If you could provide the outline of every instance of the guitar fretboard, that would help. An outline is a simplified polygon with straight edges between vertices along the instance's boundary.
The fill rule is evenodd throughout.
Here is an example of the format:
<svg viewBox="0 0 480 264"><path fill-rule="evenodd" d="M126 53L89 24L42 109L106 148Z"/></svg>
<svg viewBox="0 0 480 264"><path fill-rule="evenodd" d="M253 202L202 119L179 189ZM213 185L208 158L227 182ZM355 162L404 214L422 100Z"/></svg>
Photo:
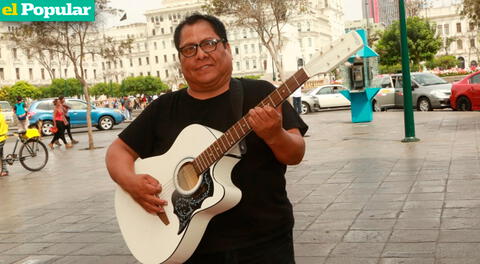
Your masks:
<svg viewBox="0 0 480 264"><path fill-rule="evenodd" d="M196 157L192 163L198 175L204 172L212 165L221 158L237 143L253 130L247 122L248 114L246 114L230 128L218 139L213 143L197 157ZM278 107L285 100L298 88L310 78L303 69L301 69L259 103L257 106L262 107L269 105L274 108Z"/></svg>

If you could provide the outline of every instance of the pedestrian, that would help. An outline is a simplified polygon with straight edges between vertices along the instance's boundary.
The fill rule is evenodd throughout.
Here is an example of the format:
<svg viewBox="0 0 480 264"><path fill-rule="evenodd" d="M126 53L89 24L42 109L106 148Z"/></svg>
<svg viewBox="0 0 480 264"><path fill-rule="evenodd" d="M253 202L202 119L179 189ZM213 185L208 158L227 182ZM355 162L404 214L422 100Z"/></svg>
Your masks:
<svg viewBox="0 0 480 264"><path fill-rule="evenodd" d="M301 100L303 84L302 86L295 90L293 94L293 104L294 108L298 114L301 114L302 112L302 105Z"/></svg>
<svg viewBox="0 0 480 264"><path fill-rule="evenodd" d="M305 144L302 135L309 129L289 103L284 103L276 109L270 106L254 107L276 88L270 83L262 80L232 79L232 54L224 24L215 17L196 13L185 18L176 28L174 35L174 42L177 49L182 72L189 88L165 94L154 101L116 138L107 151L106 164L111 177L126 191L148 212L155 214L163 212L163 206L172 206L166 201L158 198L157 194L161 192L161 183L148 174L135 174L134 161L138 158L145 158L163 154L171 147L180 131L188 125L196 123L224 132L236 122L236 115L231 103L230 86L240 84L243 95L243 114L248 113L247 121L253 131L245 138L246 152L232 171L232 181L242 190L242 198L235 207L214 217L208 225L200 243L187 263L267 263L286 264L294 263L294 254L292 232L294 221L292 206L287 196L285 173L287 165L297 164L302 160L305 150Z"/></svg>
<svg viewBox="0 0 480 264"><path fill-rule="evenodd" d="M124 110L125 120L131 120L132 118L132 108L130 100L127 96L124 96L122 107Z"/></svg>
<svg viewBox="0 0 480 264"><path fill-rule="evenodd" d="M23 99L21 96L17 96L17 102L14 106L14 113L18 120L18 133L25 133L28 128L29 124L27 113L27 108Z"/></svg>
<svg viewBox="0 0 480 264"><path fill-rule="evenodd" d="M65 138L65 129L68 122L66 119L63 106L59 99L54 99L53 103L54 105L53 119L54 125L53 130L54 136L49 144L50 149L54 150L54 145L53 145L57 140L61 139L65 145L66 148L71 148L73 144L67 143L67 142Z"/></svg>
<svg viewBox="0 0 480 264"><path fill-rule="evenodd" d="M64 96L59 96L58 100L63 108L64 115L67 122L66 123L65 128L72 144L76 144L80 142L74 139L73 139L71 131L71 123L69 114L69 110L72 108L66 103ZM58 143L58 140L57 141Z"/></svg>
<svg viewBox="0 0 480 264"><path fill-rule="evenodd" d="M6 162L4 159L4 147L7 137L8 129L8 125L5 119L5 117L1 111L0 112L0 149L1 165L1 169L0 176L8 176L8 170Z"/></svg>

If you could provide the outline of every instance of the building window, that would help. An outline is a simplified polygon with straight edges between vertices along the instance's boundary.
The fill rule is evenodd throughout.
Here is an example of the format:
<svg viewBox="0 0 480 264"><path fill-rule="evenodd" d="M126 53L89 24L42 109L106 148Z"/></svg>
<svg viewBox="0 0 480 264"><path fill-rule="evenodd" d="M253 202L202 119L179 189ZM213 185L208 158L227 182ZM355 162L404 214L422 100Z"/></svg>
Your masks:
<svg viewBox="0 0 480 264"><path fill-rule="evenodd" d="M456 25L457 31L457 33L461 33L462 32L462 28L461 23L457 23Z"/></svg>
<svg viewBox="0 0 480 264"><path fill-rule="evenodd" d="M64 77L67 77L67 69L64 69Z"/></svg>
<svg viewBox="0 0 480 264"><path fill-rule="evenodd" d="M149 70L147 73L148 76L151 76L151 74Z"/></svg>
<svg viewBox="0 0 480 264"><path fill-rule="evenodd" d="M256 69L257 67L257 61L256 60L252 60L253 64L253 69Z"/></svg>
<svg viewBox="0 0 480 264"><path fill-rule="evenodd" d="M463 44L462 40L457 40L457 49L463 49Z"/></svg>
<svg viewBox="0 0 480 264"><path fill-rule="evenodd" d="M92 54L92 60L94 63L95 59L95 54Z"/></svg>
<svg viewBox="0 0 480 264"><path fill-rule="evenodd" d="M155 29L152 29L152 35L155 36Z"/></svg>
<svg viewBox="0 0 480 264"><path fill-rule="evenodd" d="M469 23L469 31L474 31L475 27L474 23L470 22L472 23Z"/></svg>
<svg viewBox="0 0 480 264"><path fill-rule="evenodd" d="M87 79L88 79L87 74L87 69L84 69L84 78Z"/></svg>
<svg viewBox="0 0 480 264"><path fill-rule="evenodd" d="M165 50L166 46L165 41L162 41L162 45Z"/></svg>
<svg viewBox="0 0 480 264"><path fill-rule="evenodd" d="M156 73L156 75L159 79L160 77L160 71L157 70Z"/></svg>
<svg viewBox="0 0 480 264"><path fill-rule="evenodd" d="M138 65L141 66L142 65L142 61L141 58L138 58Z"/></svg>
<svg viewBox="0 0 480 264"><path fill-rule="evenodd" d="M168 70L166 68L165 73L165 75L168 79L169 75Z"/></svg>
<svg viewBox="0 0 480 264"><path fill-rule="evenodd" d="M108 60L107 65L107 66L110 71L111 67L111 62L109 61Z"/></svg>
<svg viewBox="0 0 480 264"><path fill-rule="evenodd" d="M1 47L0 50L0 59L2 57L1 54Z"/></svg>
<svg viewBox="0 0 480 264"><path fill-rule="evenodd" d="M235 54L238 55L239 54L239 50L237 46L235 46Z"/></svg>
<svg viewBox="0 0 480 264"><path fill-rule="evenodd" d="M470 40L470 47L474 48L475 46L476 48L475 39L473 38L471 39Z"/></svg>
<svg viewBox="0 0 480 264"><path fill-rule="evenodd" d="M130 65L130 67L133 67L133 60L131 59L129 59Z"/></svg>
<svg viewBox="0 0 480 264"><path fill-rule="evenodd" d="M4 68L0 68L0 79L3 80L4 80Z"/></svg>
<svg viewBox="0 0 480 264"><path fill-rule="evenodd" d="M437 34L440 35L442 34L443 27L441 26L443 25L437 25Z"/></svg>
<svg viewBox="0 0 480 264"><path fill-rule="evenodd" d="M164 28L161 28L161 34L164 34Z"/></svg>
<svg viewBox="0 0 480 264"><path fill-rule="evenodd" d="M175 63L176 60L176 54L172 54L172 58Z"/></svg>
<svg viewBox="0 0 480 264"><path fill-rule="evenodd" d="M250 65L248 60L245 61L246 69L249 70L250 69Z"/></svg>
<svg viewBox="0 0 480 264"><path fill-rule="evenodd" d="M248 45L245 44L244 47L244 52L247 53L248 53Z"/></svg>
<svg viewBox="0 0 480 264"><path fill-rule="evenodd" d="M119 60L120 68L123 68L123 61L121 59Z"/></svg>
<svg viewBox="0 0 480 264"><path fill-rule="evenodd" d="M239 70L240 72L241 68L240 61L239 63L237 60L236 65L237 70Z"/></svg>
<svg viewBox="0 0 480 264"><path fill-rule="evenodd" d="M105 64L106 63L102 62L102 70L105 70Z"/></svg>
<svg viewBox="0 0 480 264"><path fill-rule="evenodd" d="M114 63L114 67L116 70L117 66L117 63L115 59Z"/></svg>
<svg viewBox="0 0 480 264"><path fill-rule="evenodd" d="M29 79L32 80L33 80L33 69L31 68L29 68Z"/></svg>
<svg viewBox="0 0 480 264"><path fill-rule="evenodd" d="M159 63L158 56L155 56L155 63L158 64Z"/></svg>
<svg viewBox="0 0 480 264"><path fill-rule="evenodd" d="M94 79L96 79L97 78L96 69L93 70Z"/></svg>
<svg viewBox="0 0 480 264"><path fill-rule="evenodd" d="M154 47L155 51L157 48L157 44L158 43L154 42Z"/></svg>
<svg viewBox="0 0 480 264"><path fill-rule="evenodd" d="M12 51L14 59L17 59L17 49L15 48L13 48Z"/></svg>
<svg viewBox="0 0 480 264"><path fill-rule="evenodd" d="M146 57L146 64L149 65L149 57Z"/></svg>
<svg viewBox="0 0 480 264"><path fill-rule="evenodd" d="M167 62L167 55L164 55L164 62Z"/></svg>
<svg viewBox="0 0 480 264"><path fill-rule="evenodd" d="M16 75L16 79L19 80L20 78L20 69L19 68L15 68Z"/></svg>
<svg viewBox="0 0 480 264"><path fill-rule="evenodd" d="M143 72L140 72L140 76L143 76Z"/></svg>
<svg viewBox="0 0 480 264"><path fill-rule="evenodd" d="M43 67L41 70L41 76L42 80L45 80L45 71Z"/></svg>
<svg viewBox="0 0 480 264"><path fill-rule="evenodd" d="M253 44L251 44L251 50L253 54L255 51L255 45Z"/></svg>
<svg viewBox="0 0 480 264"><path fill-rule="evenodd" d="M444 24L444 31L445 35L447 35L448 37L449 33L449 24Z"/></svg>

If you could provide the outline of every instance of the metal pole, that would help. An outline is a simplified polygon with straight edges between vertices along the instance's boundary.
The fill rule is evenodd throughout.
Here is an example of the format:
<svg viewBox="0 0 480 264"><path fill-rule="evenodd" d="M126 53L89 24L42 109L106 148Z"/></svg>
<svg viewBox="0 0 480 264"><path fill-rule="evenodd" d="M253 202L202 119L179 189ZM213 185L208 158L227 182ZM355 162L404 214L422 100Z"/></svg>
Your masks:
<svg viewBox="0 0 480 264"><path fill-rule="evenodd" d="M407 40L407 31L406 22L405 5L404 0L399 0L400 23L401 43L402 67L403 86L404 114L405 137L401 142L416 142L420 140L415 137L415 127L414 120L412 99L411 78L410 74L408 41Z"/></svg>

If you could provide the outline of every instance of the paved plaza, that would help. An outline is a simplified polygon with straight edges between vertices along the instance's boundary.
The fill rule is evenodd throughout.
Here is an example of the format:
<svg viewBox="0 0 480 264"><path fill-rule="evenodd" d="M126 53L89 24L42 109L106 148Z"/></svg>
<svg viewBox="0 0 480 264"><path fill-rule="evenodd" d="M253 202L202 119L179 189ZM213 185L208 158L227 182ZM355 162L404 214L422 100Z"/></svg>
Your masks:
<svg viewBox="0 0 480 264"><path fill-rule="evenodd" d="M296 259L298 264L480 264L480 114L476 112L439 111L415 114L417 143L400 143L404 136L403 112L389 112L375 113L373 122L352 124L349 110L316 112L302 117L311 126L307 134L307 152L301 165L289 167L287 176L289 196L293 204L296 222L294 231ZM60 264L71 263L136 263L123 241L115 218L113 204L114 185L108 175L104 165L105 149L121 130L94 132L95 144L101 148L91 151L85 150L87 138L85 133L76 135L81 142L71 150L57 149L50 153L50 161L42 171L33 173L26 171L17 163L10 167L11 176L0 178L0 264L15 263L29 264L52 263ZM5 148L13 147L10 142Z"/></svg>

